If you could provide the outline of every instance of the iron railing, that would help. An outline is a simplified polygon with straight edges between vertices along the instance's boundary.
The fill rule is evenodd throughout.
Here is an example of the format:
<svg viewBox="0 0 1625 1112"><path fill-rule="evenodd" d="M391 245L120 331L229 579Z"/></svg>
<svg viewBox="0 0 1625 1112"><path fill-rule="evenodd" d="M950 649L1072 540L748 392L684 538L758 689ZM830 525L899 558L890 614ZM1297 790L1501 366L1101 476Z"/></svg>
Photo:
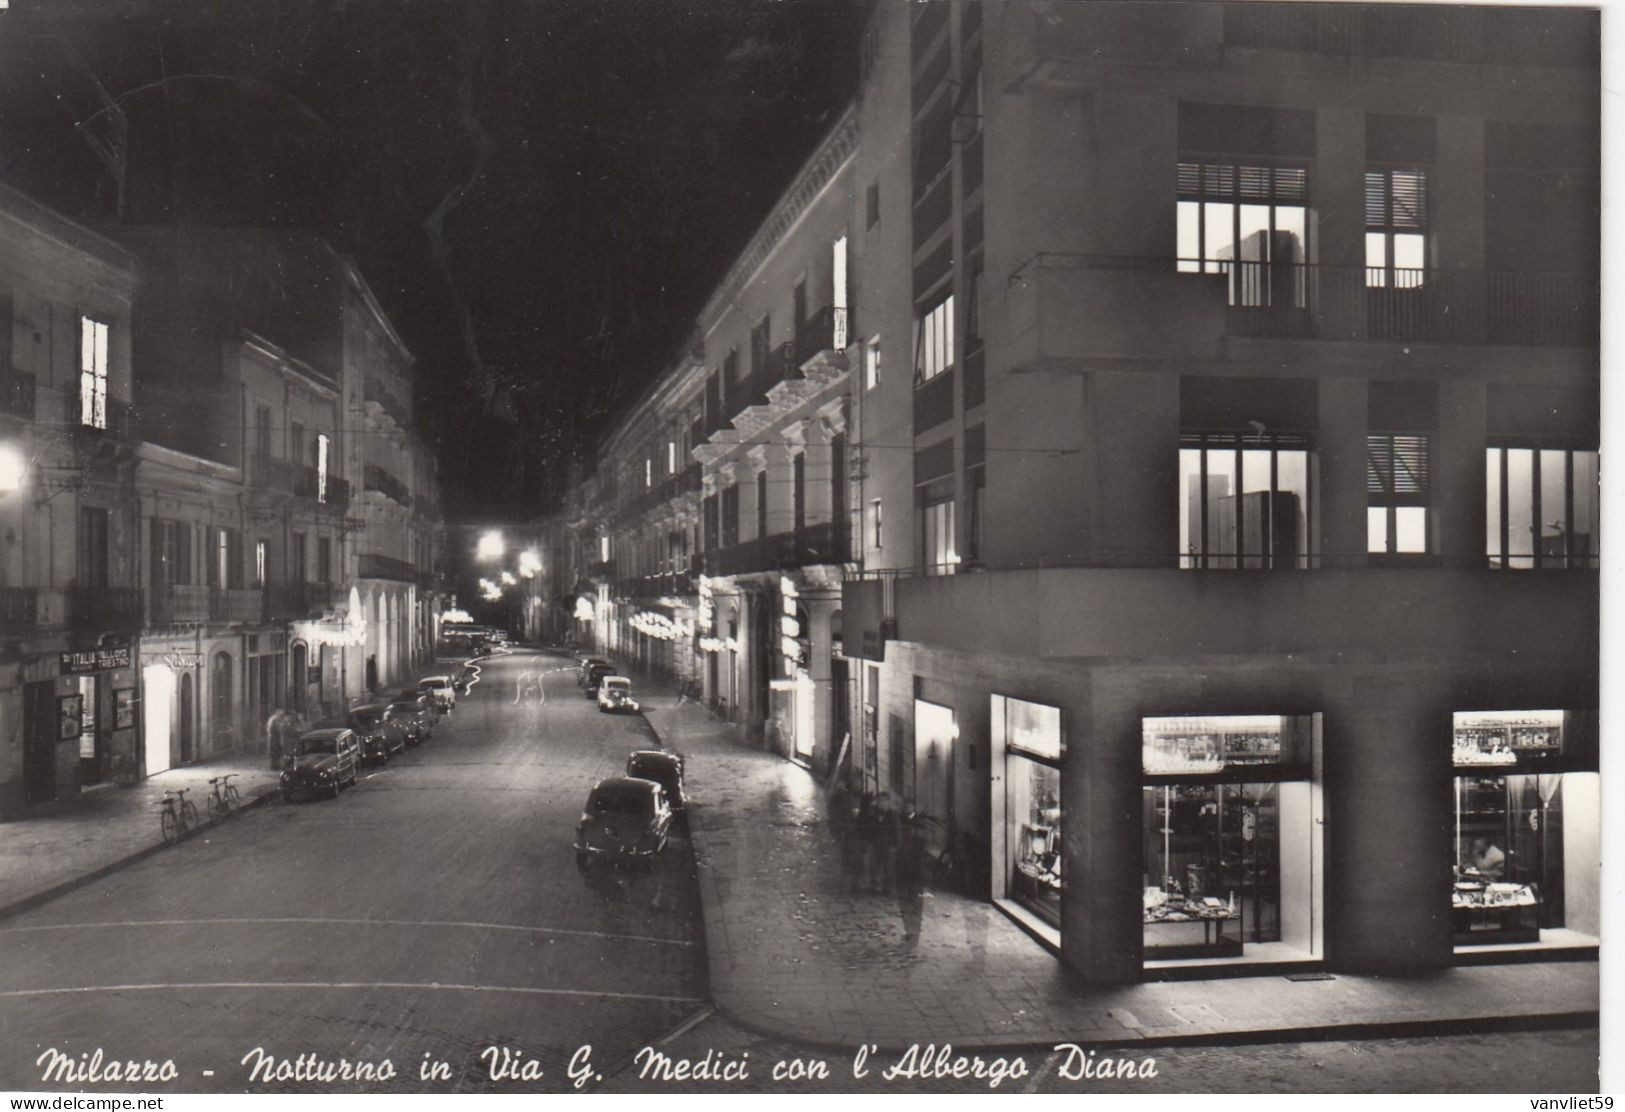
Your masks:
<svg viewBox="0 0 1625 1112"><path fill-rule="evenodd" d="M100 632L133 633L141 629L144 616L145 595L141 588L89 586L75 585L69 588L69 628L79 632Z"/></svg>
<svg viewBox="0 0 1625 1112"><path fill-rule="evenodd" d="M366 490L381 493L404 507L411 507L412 498L406 486L390 472L379 465L367 464L364 469L364 486Z"/></svg>
<svg viewBox="0 0 1625 1112"><path fill-rule="evenodd" d="M153 627L164 627L207 623L211 618L211 587L186 584L172 584L155 587L151 594L149 625Z"/></svg>
<svg viewBox="0 0 1625 1112"><path fill-rule="evenodd" d="M263 621L265 605L263 591L256 588L217 588L210 588L209 610L213 621L232 623L257 623Z"/></svg>
<svg viewBox="0 0 1625 1112"><path fill-rule="evenodd" d="M828 563L844 563L851 559L850 531L844 523L827 522L804 527L800 530L772 535L709 551L703 554L705 572L709 575L732 575Z"/></svg>
<svg viewBox="0 0 1625 1112"><path fill-rule="evenodd" d="M32 628L38 625L39 615L39 589L24 587L0 587L0 627L13 628Z"/></svg>

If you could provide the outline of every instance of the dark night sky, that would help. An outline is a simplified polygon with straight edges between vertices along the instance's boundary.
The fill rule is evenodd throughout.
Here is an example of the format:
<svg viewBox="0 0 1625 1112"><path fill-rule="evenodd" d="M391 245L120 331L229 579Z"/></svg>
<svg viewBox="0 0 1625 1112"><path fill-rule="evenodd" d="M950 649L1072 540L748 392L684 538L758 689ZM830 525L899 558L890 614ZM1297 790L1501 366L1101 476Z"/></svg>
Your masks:
<svg viewBox="0 0 1625 1112"><path fill-rule="evenodd" d="M532 516L561 490L570 453L588 448L620 408L674 357L706 295L853 90L862 2L850 0L15 0L0 15L0 179L87 223L175 221L285 225L313 228L356 259L417 358L420 423L441 457L448 518L465 521ZM106 153L122 125L127 156L122 203Z"/></svg>

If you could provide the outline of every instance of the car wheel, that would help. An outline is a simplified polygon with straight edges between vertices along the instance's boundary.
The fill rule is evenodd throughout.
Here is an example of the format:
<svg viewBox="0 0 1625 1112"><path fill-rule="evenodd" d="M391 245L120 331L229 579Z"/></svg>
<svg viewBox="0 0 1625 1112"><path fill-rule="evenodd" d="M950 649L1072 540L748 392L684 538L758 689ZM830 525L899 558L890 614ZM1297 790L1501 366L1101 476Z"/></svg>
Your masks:
<svg viewBox="0 0 1625 1112"><path fill-rule="evenodd" d="M284 803L289 803L293 802L295 793L290 790L283 790L281 793L281 797Z"/></svg>
<svg viewBox="0 0 1625 1112"><path fill-rule="evenodd" d="M578 851L575 855L576 866L581 874L586 874L591 870L592 864L591 855L587 853Z"/></svg>

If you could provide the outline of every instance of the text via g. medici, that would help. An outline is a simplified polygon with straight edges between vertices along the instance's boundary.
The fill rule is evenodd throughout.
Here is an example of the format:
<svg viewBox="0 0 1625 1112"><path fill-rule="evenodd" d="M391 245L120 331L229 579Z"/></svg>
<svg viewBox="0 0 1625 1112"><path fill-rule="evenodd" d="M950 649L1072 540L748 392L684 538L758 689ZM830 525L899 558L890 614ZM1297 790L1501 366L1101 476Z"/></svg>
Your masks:
<svg viewBox="0 0 1625 1112"><path fill-rule="evenodd" d="M1035 1069L1023 1054L958 1053L950 1043L915 1043L900 1052L882 1052L876 1044L863 1045L846 1059L815 1056L755 1059L747 1052L735 1054L711 1048L698 1055L676 1055L646 1045L616 1072L650 1083L719 1086L815 1083L843 1075L881 1085L915 1082L956 1082L993 1089L1031 1077ZM276 1054L256 1045L235 1063L244 1074L220 1077L221 1082L261 1086L378 1086L414 1088L476 1077L494 1085L543 1083L550 1080L539 1057L517 1046L493 1045L481 1049L472 1061L457 1063L425 1051L416 1061L325 1056L316 1053ZM174 1060L127 1059L100 1049L74 1052L50 1047L36 1058L42 1085L148 1085L182 1080L183 1072ZM1052 1075L1063 1082L1149 1079L1158 1076L1155 1058L1121 1057L1070 1042L1053 1046ZM565 1064L563 1080L581 1090L605 1079L589 1045L578 1046ZM213 1068L186 1072L187 1077L215 1078Z"/></svg>

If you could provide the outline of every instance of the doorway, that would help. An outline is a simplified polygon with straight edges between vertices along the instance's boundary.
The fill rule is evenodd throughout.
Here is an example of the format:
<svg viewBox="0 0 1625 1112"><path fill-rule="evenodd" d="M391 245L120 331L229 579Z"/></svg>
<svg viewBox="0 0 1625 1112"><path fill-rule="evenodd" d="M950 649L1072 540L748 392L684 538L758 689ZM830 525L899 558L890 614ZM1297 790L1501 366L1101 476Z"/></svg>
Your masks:
<svg viewBox="0 0 1625 1112"><path fill-rule="evenodd" d="M25 704L25 802L30 804L54 801L57 797L56 750L58 723L54 681L28 683L24 688Z"/></svg>
<svg viewBox="0 0 1625 1112"><path fill-rule="evenodd" d="M291 657L290 680L288 694L292 710L301 717L305 717L308 694L308 654L307 647L303 642L293 645Z"/></svg>
<svg viewBox="0 0 1625 1112"><path fill-rule="evenodd" d="M144 770L148 777L171 768L171 727L175 690L174 674L166 664L153 664L143 668L143 706L145 747Z"/></svg>
<svg viewBox="0 0 1625 1112"><path fill-rule="evenodd" d="M216 752L232 748L234 739L235 727L233 720L234 698L234 673L232 657L226 651L219 651L212 656L210 681L211 693L211 749Z"/></svg>
<svg viewBox="0 0 1625 1112"><path fill-rule="evenodd" d="M194 678L190 672L184 672L180 678L179 719L178 729L180 745L179 764L190 764L195 758L194 724L195 720L195 691Z"/></svg>

